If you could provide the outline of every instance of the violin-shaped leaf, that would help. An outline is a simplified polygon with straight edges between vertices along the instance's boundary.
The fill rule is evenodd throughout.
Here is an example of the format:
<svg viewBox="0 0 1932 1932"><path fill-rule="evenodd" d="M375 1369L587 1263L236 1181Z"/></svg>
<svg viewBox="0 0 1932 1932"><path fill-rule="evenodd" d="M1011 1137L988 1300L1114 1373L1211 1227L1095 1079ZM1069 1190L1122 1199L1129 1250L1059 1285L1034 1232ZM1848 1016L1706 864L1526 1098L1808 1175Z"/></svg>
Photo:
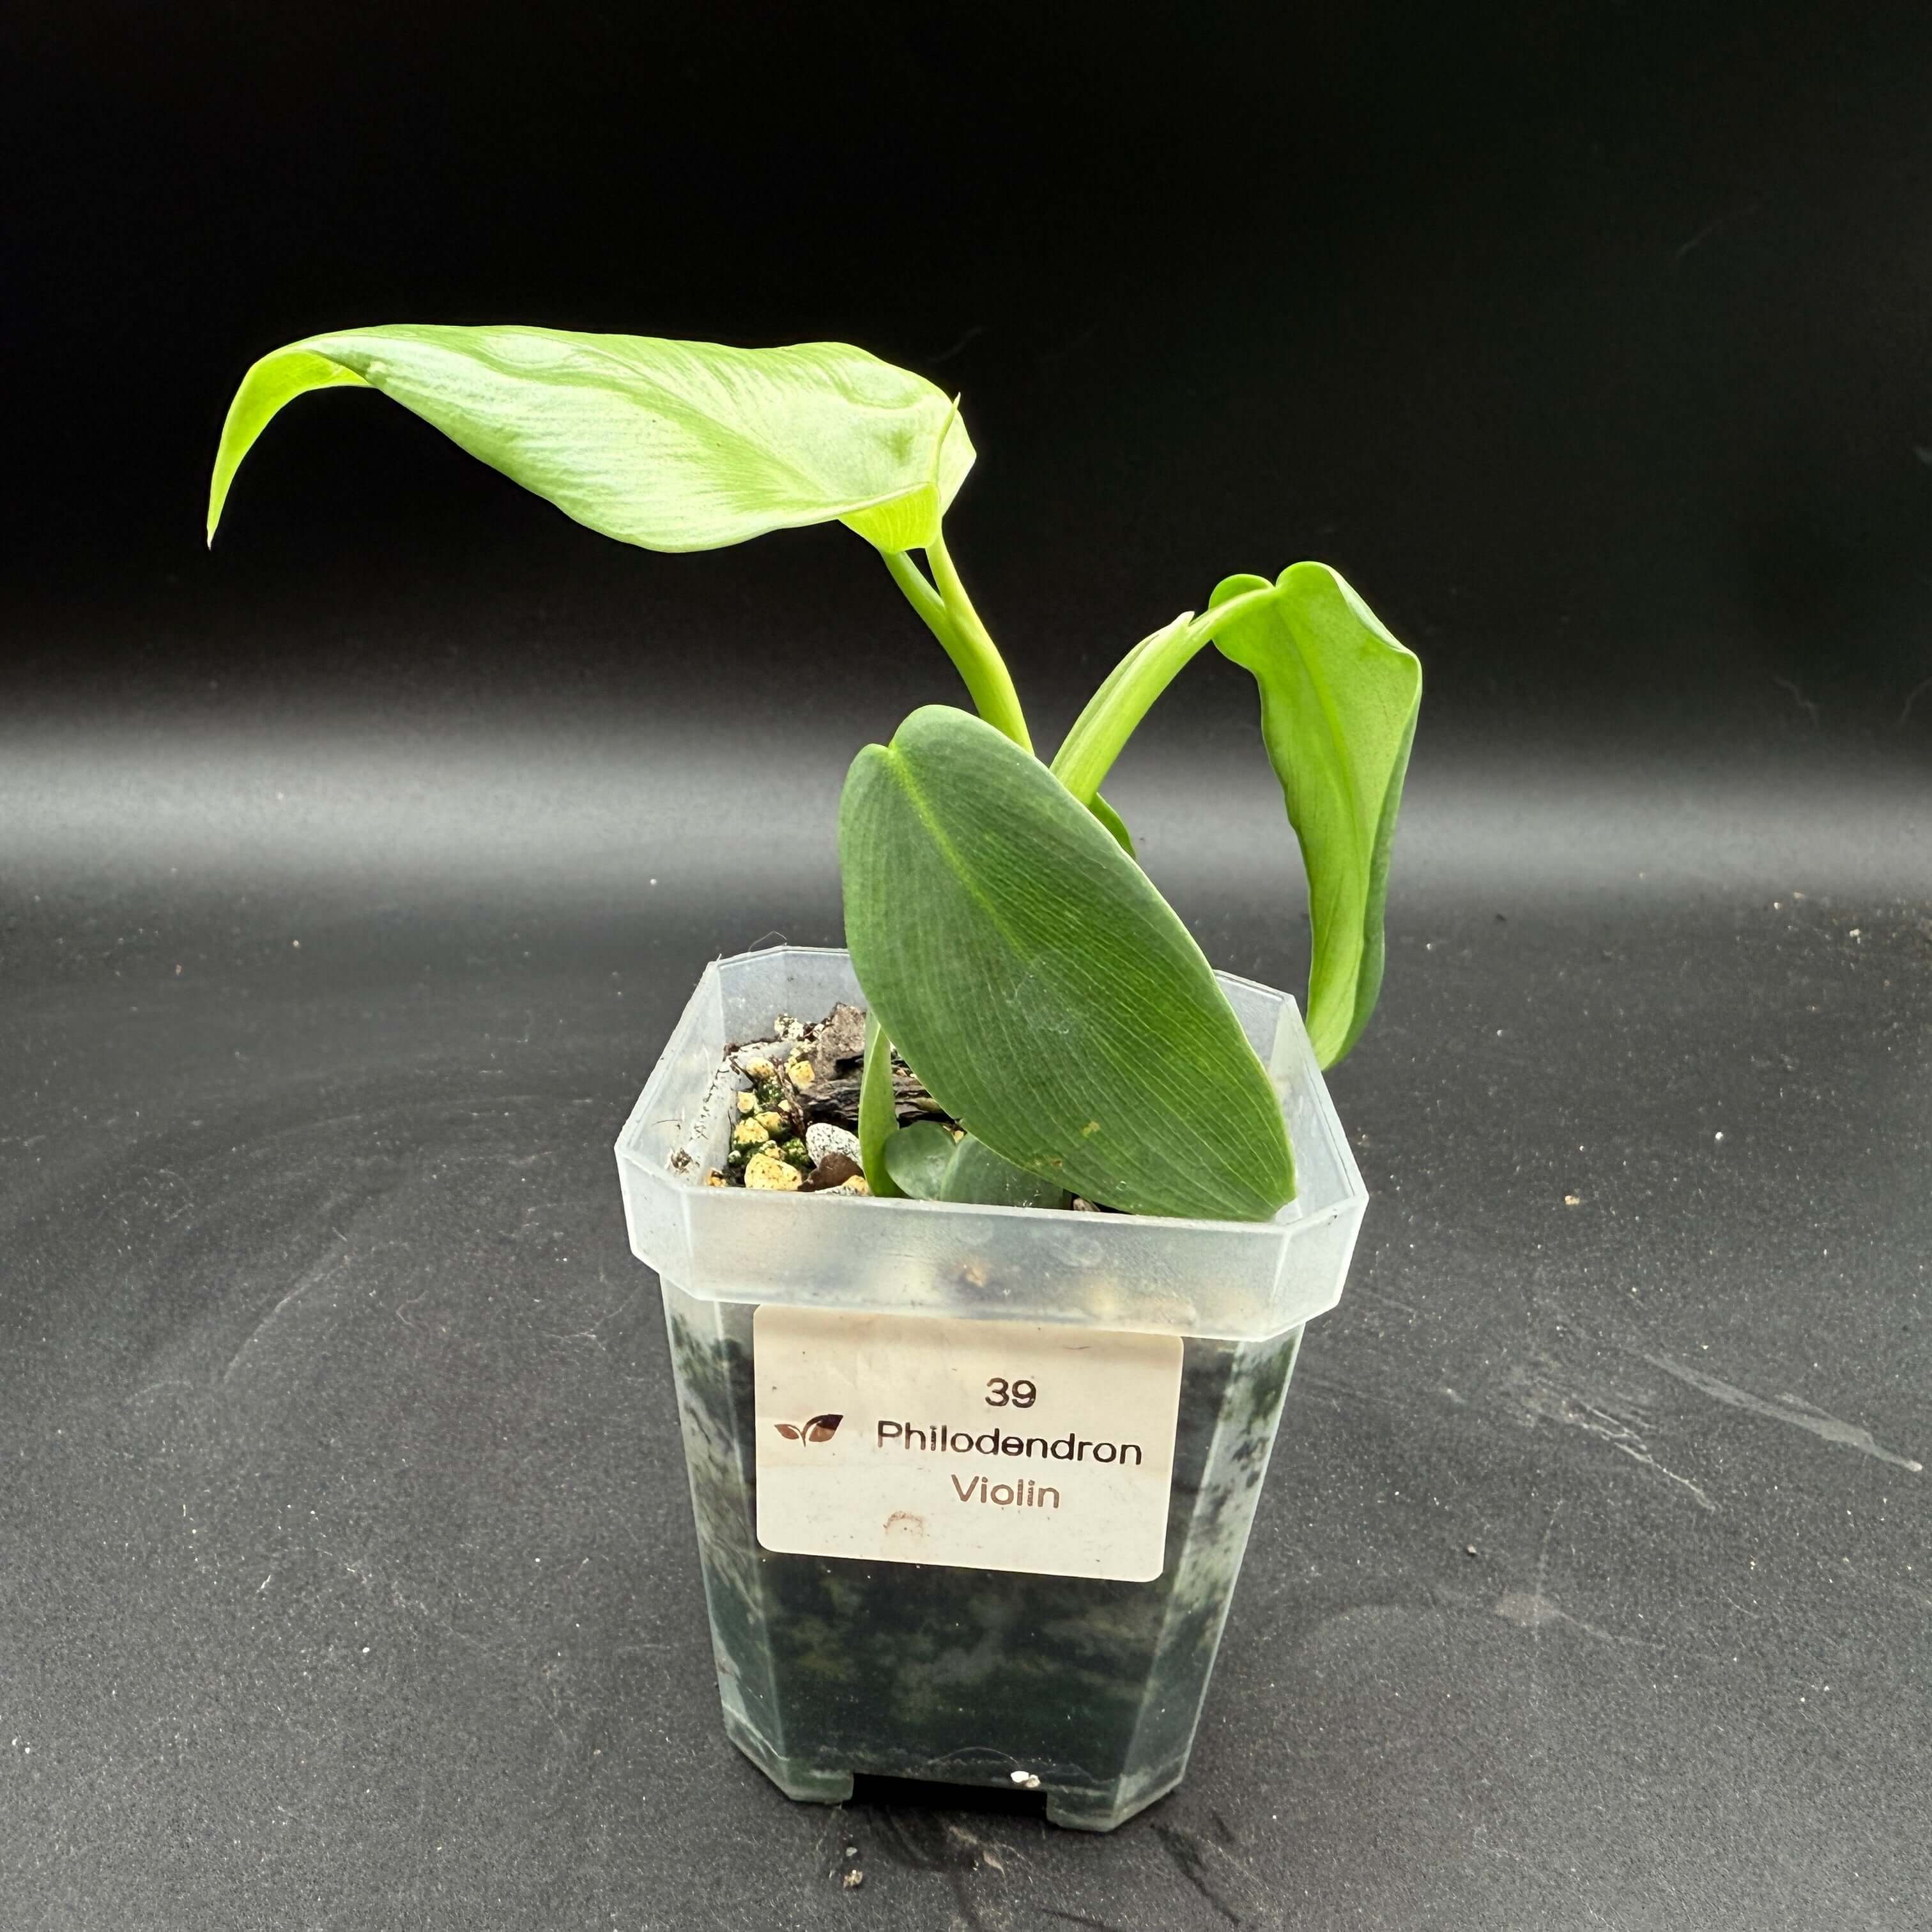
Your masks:
<svg viewBox="0 0 1932 1932"><path fill-rule="evenodd" d="M841 803L840 838L848 945L872 1011L936 1100L997 1155L1031 1175L1109 1207L1150 1214L1246 1220L1270 1219L1294 1193L1293 1165L1280 1106L1268 1079L1198 946L1146 877L1099 821L1038 761L984 722L937 705L914 712L887 746L868 746L853 764Z"/></svg>
<svg viewBox="0 0 1932 1932"><path fill-rule="evenodd" d="M468 452L600 533L652 550L683 552L727 546L772 530L841 520L884 550L927 544L974 459L954 401L924 379L842 343L760 349L506 325L482 327L396 325L321 334L275 351L251 367L231 405L217 455L207 518L211 542L236 468L271 418L295 397L327 386L372 386L421 416Z"/></svg>
<svg viewBox="0 0 1932 1932"><path fill-rule="evenodd" d="M1308 881L1312 942L1306 1028L1320 1064L1328 1067L1348 1053L1366 1025L1378 995L1384 964L1384 917L1390 854L1420 700L1422 670L1418 659L1390 634L1339 573L1320 563L1299 562L1282 573L1273 592L1216 629L1214 641L1226 656L1251 671L1261 688L1263 736L1299 842ZM1228 578L1214 591L1210 610L1246 592L1270 589L1267 579L1247 575Z"/></svg>

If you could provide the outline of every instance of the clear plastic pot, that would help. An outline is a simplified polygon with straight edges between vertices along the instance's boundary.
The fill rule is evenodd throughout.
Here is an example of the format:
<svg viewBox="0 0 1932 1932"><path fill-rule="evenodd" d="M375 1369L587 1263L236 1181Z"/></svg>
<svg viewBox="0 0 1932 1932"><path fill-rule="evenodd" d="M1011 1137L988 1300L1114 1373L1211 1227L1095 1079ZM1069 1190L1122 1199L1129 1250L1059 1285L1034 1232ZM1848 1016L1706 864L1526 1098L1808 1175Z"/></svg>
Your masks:
<svg viewBox="0 0 1932 1932"><path fill-rule="evenodd" d="M1288 997L1224 975L1221 983L1277 1087L1298 1160L1298 1198L1268 1224L1226 1223L707 1188L705 1170L722 1165L734 1109L718 1067L727 1043L766 1036L777 1012L815 1018L860 993L843 952L779 947L708 967L616 1147L632 1246L662 1280L727 1732L791 1797L837 1802L858 1772L1044 1790L1048 1818L1065 1826L1106 1831L1174 1787L1183 1777L1304 1322L1338 1300L1366 1195ZM752 1314L765 1303L856 1311L1059 1323L1185 1338L1164 1572L1150 1583L775 1553L758 1541Z"/></svg>

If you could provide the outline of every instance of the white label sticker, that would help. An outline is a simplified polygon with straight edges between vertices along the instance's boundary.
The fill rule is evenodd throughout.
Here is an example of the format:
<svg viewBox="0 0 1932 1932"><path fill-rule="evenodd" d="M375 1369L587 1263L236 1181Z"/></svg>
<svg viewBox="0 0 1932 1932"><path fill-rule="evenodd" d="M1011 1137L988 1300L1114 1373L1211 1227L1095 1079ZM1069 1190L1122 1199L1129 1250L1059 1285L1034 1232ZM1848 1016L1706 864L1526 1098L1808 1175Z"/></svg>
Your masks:
<svg viewBox="0 0 1932 1932"><path fill-rule="evenodd" d="M1162 1574L1183 1350L1180 1337L1100 1332L1064 1325L862 1314L762 1305L754 1316L758 1540L774 1552L1145 1582Z"/></svg>

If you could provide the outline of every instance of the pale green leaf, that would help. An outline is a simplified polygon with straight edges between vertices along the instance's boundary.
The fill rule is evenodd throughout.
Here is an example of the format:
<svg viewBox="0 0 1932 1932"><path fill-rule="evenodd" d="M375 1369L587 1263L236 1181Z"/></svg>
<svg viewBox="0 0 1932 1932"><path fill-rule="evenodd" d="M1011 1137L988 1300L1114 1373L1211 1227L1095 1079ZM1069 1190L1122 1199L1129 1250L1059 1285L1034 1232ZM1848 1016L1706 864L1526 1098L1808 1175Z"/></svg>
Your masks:
<svg viewBox="0 0 1932 1932"><path fill-rule="evenodd" d="M277 351L253 365L230 407L217 458L208 509L211 541L236 468L270 418L296 395L336 383L371 386L425 419L468 452L601 533L652 550L683 551L727 546L771 530L842 520L882 548L911 548L929 542L974 460L972 447L952 400L932 384L848 344L818 344L764 350L512 326L476 327L398 325L322 334Z"/></svg>
<svg viewBox="0 0 1932 1932"><path fill-rule="evenodd" d="M1390 634L1339 573L1320 563L1302 562L1282 573L1273 592L1217 628L1214 641L1223 654L1253 673L1261 689L1263 736L1300 846L1308 880L1312 945L1306 1027L1321 1065L1333 1065L1355 1044L1376 1003L1384 965L1384 917L1390 850L1420 696L1420 663ZM1210 610L1246 592L1269 589L1267 579L1247 575L1228 578L1213 592Z"/></svg>
<svg viewBox="0 0 1932 1932"><path fill-rule="evenodd" d="M947 706L915 711L887 746L868 746L854 763L841 804L840 836L848 943L870 1008L939 1103L996 1153L1028 1173L1108 1206L1144 1214L1244 1220L1270 1219L1293 1194L1293 1164L1276 1096L1198 947L1144 875L1098 821L1044 766L986 723Z"/></svg>
<svg viewBox="0 0 1932 1932"><path fill-rule="evenodd" d="M888 556L929 547L938 536L943 518L971 466L976 454L958 417L956 398L948 418L932 438L928 480L918 488L869 508L844 516L847 526Z"/></svg>

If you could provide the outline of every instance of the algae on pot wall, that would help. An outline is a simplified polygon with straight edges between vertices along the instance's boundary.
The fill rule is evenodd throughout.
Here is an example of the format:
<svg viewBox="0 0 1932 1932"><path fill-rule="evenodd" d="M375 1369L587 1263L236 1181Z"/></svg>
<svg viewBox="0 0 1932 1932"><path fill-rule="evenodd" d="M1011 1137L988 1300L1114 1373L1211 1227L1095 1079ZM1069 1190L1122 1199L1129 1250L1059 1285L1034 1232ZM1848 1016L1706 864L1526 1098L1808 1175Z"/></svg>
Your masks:
<svg viewBox="0 0 1932 1932"><path fill-rule="evenodd" d="M1256 1344L1191 1340L1186 1346L1163 1573L1148 1584L772 1553L759 1546L756 1529L755 1399L749 1305L694 1300L667 1282L664 1294L725 1721L732 1738L790 1796L835 1802L850 1795L855 1772L1042 1789L1050 1820L1083 1828L1108 1830L1181 1779L1266 1468L1301 1330Z"/></svg>

